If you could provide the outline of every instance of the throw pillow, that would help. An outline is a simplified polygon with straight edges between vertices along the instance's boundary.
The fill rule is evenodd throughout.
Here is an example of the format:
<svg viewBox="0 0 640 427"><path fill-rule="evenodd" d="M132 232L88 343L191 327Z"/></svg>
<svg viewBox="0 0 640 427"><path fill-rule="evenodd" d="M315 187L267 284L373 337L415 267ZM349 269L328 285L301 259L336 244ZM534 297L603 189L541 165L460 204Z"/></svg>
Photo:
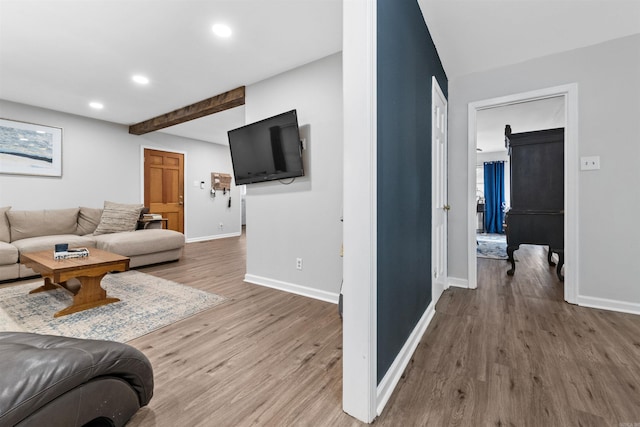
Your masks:
<svg viewBox="0 0 640 427"><path fill-rule="evenodd" d="M103 210L104 209L98 208L93 208L81 207L78 216L78 224L77 235L83 235L92 234L96 229L100 222Z"/></svg>
<svg viewBox="0 0 640 427"><path fill-rule="evenodd" d="M135 231L136 227L143 205L139 204L123 204L105 201L104 208L100 221L96 229L93 233L95 235L123 232Z"/></svg>
<svg viewBox="0 0 640 427"><path fill-rule="evenodd" d="M4 207L0 208L0 241L8 243L10 242L10 226L6 214L7 211L11 209L9 205L8 207Z"/></svg>

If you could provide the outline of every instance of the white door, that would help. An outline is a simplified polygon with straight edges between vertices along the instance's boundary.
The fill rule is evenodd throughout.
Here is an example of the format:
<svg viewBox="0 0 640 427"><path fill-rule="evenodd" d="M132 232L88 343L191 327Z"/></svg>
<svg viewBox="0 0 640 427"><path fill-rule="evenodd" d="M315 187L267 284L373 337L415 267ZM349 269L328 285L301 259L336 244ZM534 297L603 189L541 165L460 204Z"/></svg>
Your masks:
<svg viewBox="0 0 640 427"><path fill-rule="evenodd" d="M432 300L435 304L447 285L447 216L449 208L447 201L447 101L436 79L432 76L432 272L433 276L432 289Z"/></svg>

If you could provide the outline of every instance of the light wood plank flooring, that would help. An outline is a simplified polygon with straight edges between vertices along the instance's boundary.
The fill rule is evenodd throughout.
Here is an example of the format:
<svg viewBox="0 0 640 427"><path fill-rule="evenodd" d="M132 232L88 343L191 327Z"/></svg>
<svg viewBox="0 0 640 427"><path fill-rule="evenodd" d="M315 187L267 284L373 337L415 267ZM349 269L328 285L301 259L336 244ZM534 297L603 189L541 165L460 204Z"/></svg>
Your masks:
<svg viewBox="0 0 640 427"><path fill-rule="evenodd" d="M376 423L385 426L411 425L419 426L640 426L640 316L578 307L563 302L563 284L557 280L554 268L547 265L544 248L536 246L523 246L516 252L517 270L512 278L504 274L510 265L503 260L478 259L478 290L450 289L444 293L436 307L436 314L420 344L402 382L390 400L386 410Z"/></svg>
<svg viewBox="0 0 640 427"><path fill-rule="evenodd" d="M245 235L241 237L187 244L183 258L178 262L143 268L141 271L224 296L230 300L214 308L129 342L147 355L154 366L155 391L149 406L140 410L127 425L134 426L266 426L328 425L349 426L363 425L342 412L342 337L341 322L336 305L242 282L245 272Z"/></svg>
<svg viewBox="0 0 640 427"><path fill-rule="evenodd" d="M562 288L540 247L524 247L516 253L519 259L515 277L506 277L506 261L479 259L478 290L448 289L436 306L436 314L403 378L375 426L626 426L619 423L640 423L640 316L577 307L562 302ZM342 340L341 323L335 305L242 282L245 271L245 237L188 244L182 261L139 269L144 272L226 296L229 302L130 342L149 357L155 369L156 388L152 402L133 417L129 426L364 426L341 411Z"/></svg>

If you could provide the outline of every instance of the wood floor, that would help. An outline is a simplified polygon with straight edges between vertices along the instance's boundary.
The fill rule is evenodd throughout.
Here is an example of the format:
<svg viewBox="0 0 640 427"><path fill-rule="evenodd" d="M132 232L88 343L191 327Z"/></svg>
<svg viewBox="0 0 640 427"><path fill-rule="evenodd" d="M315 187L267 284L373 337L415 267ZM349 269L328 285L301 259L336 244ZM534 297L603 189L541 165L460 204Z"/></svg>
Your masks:
<svg viewBox="0 0 640 427"><path fill-rule="evenodd" d="M385 426L609 426L640 426L640 316L578 307L563 302L563 284L558 281L553 267L549 267L542 247L524 246L516 253L517 269L512 278L505 274L509 264L503 260L478 259L478 290L470 290L451 288L443 294L436 307L436 314L420 344L402 382L392 397L377 424Z"/></svg>
<svg viewBox="0 0 640 427"><path fill-rule="evenodd" d="M245 272L245 236L205 242L187 244L183 258L178 262L138 269L141 271L224 296L228 301L200 314L129 342L148 356L154 368L155 390L149 406L140 410L127 426L324 426L352 426L363 425L342 412L342 337L341 322L336 305L242 282Z"/></svg>
<svg viewBox="0 0 640 427"><path fill-rule="evenodd" d="M514 278L506 277L507 262L479 258L478 290L448 289L436 306L436 313L404 376L375 426L640 426L640 316L577 307L562 302L563 289L540 247L522 247ZM342 342L341 323L335 305L242 282L245 271L245 241L242 237L188 244L182 261L139 270L228 297L229 302L130 342L149 357L155 369L155 392L150 404L131 419L129 426L364 426L341 411Z"/></svg>

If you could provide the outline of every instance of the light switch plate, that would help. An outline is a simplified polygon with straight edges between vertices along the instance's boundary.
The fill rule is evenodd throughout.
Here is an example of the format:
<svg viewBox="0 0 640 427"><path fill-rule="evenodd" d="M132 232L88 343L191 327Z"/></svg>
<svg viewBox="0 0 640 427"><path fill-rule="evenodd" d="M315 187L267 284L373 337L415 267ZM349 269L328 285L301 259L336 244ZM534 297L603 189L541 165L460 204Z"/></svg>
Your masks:
<svg viewBox="0 0 640 427"><path fill-rule="evenodd" d="M581 170L599 170L600 168L600 157L598 156L592 156L588 157L581 157L580 160Z"/></svg>

